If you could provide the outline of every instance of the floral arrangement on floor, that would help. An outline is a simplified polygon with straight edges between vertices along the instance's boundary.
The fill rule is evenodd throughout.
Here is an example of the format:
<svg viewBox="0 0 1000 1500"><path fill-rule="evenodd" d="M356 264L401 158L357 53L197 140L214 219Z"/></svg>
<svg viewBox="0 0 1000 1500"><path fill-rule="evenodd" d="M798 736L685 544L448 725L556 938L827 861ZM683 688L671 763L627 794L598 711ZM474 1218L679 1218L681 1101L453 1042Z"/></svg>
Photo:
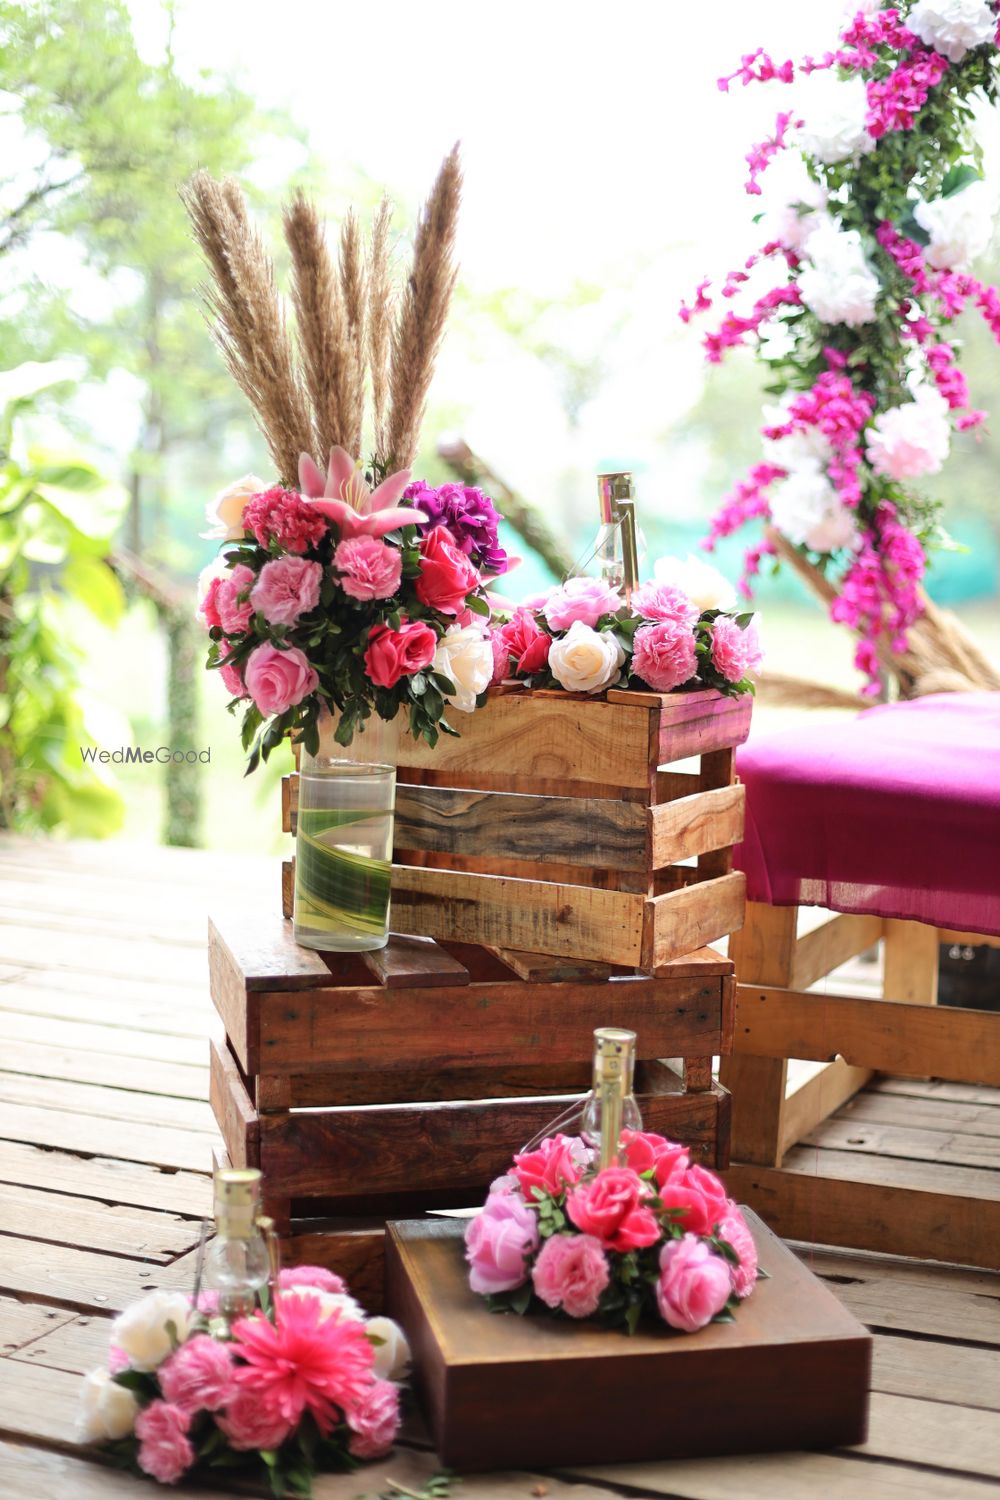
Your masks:
<svg viewBox="0 0 1000 1500"><path fill-rule="evenodd" d="M278 478L272 484L250 476L223 492L210 509L211 535L227 546L201 580L200 609L211 637L207 664L218 671L231 695L230 711L242 711L242 735L251 770L293 731L315 755L322 712L338 715L336 739L345 746L372 712L389 721L404 709L413 734L435 744L440 730L455 733L444 717L447 704L468 712L492 671L484 582L506 571L508 560L498 541L498 513L487 495L467 485L411 483L410 468L455 280L453 254L461 181L457 147L444 162L417 227L412 268L401 291L394 290L390 248L391 208L385 201L376 215L366 255L353 213L344 222L335 261L314 205L299 195L284 210L284 231L291 259L296 338L292 340L272 263L236 184L198 173L184 192L194 231L214 277L207 299L217 342L267 441ZM359 461L370 395L370 460Z"/></svg>
<svg viewBox="0 0 1000 1500"><path fill-rule="evenodd" d="M976 308L1000 342L1000 291L977 280L969 268L990 242L998 199L981 175L981 153L975 138L975 104L997 101L997 6L989 0L904 0L889 9L868 1L843 25L836 48L816 58L776 63L760 48L718 85L725 92L736 82L791 85L791 105L778 113L773 134L749 151L746 191L757 198L765 171L774 188L761 215L766 242L714 292L706 279L680 317L727 309L703 341L709 363L719 363L729 348L748 344L768 369L777 403L764 411L762 459L734 489L715 516L706 546L756 520L772 528L747 550L742 590L747 597L764 558L790 545L834 584L830 615L859 634L855 662L867 678L866 693L878 695L880 656L907 650L907 630L921 617L927 550L939 539L938 506L909 484L939 472L948 455L951 431L977 427L987 414L973 407L951 326L966 306Z"/></svg>
<svg viewBox="0 0 1000 1500"><path fill-rule="evenodd" d="M349 1469L389 1452L399 1427L400 1381L405 1374L410 1354L400 1328L388 1318L367 1318L339 1276L320 1268L306 1266L280 1271L274 1303L232 1323L231 1338L210 1333L211 1293L194 1300L181 1292L153 1291L128 1307L112 1323L108 1368L94 1370L84 1379L78 1429L82 1441L101 1444L118 1465L170 1485L188 1476L236 1470L269 1483L274 1495L310 1496L312 1475L323 1469Z"/></svg>
<svg viewBox="0 0 1000 1500"><path fill-rule="evenodd" d="M710 1323L732 1321L738 1302L750 1295L759 1275L755 1245L744 1217L715 1174L691 1162L686 1148L657 1134L623 1130L619 1165L594 1171L594 1152L583 1137L558 1134L544 1139L537 1149L516 1155L511 1170L493 1184L485 1204L466 1230L466 1252L471 1290L486 1297L490 1310L525 1313L542 1308L576 1319L592 1318L634 1334L644 1313L679 1331L692 1333Z"/></svg>
<svg viewBox="0 0 1000 1500"><path fill-rule="evenodd" d="M633 590L629 601L602 579L574 577L510 611L496 613L492 633L493 683L514 682L542 688L556 687L592 695L620 685L666 693L678 688L710 687L732 696L753 691L752 676L760 668L761 654L756 615L731 611L736 593L719 572L695 559L662 558L656 563L654 579Z"/></svg>

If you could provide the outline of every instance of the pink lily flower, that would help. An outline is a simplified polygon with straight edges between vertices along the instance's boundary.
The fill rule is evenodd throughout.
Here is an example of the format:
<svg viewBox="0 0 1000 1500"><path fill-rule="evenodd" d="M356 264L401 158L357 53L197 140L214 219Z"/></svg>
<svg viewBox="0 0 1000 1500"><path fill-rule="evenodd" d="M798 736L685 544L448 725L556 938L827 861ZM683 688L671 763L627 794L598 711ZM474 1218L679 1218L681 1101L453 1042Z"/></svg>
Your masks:
<svg viewBox="0 0 1000 1500"><path fill-rule="evenodd" d="M305 499L338 527L342 541L365 535L379 538L404 525L424 522L427 518L421 511L395 504L409 483L412 472L408 469L390 475L372 491L367 483L360 466L338 445L331 449L328 473L325 478L309 454L301 453L299 463L300 491Z"/></svg>

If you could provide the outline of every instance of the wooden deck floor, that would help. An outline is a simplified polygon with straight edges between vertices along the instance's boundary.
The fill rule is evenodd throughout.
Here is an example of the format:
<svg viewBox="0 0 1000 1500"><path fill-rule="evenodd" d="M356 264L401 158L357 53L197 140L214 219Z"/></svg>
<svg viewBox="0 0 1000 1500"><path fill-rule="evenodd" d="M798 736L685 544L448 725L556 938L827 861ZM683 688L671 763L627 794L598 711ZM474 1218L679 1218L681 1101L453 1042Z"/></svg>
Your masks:
<svg viewBox="0 0 1000 1500"><path fill-rule="evenodd" d="M201 1218L210 1209L209 1172L215 1129L207 1102L207 1033L212 1023L205 959L206 911L261 891L278 900L273 868L268 862L177 851L6 843L0 853L0 1496L49 1500L138 1500L150 1487L99 1466L74 1447L73 1424L79 1375L106 1355L108 1317L146 1287L188 1287ZM1000 1492L1000 1275L803 1246L801 1254L876 1335L871 1437L865 1447L826 1454L796 1454L624 1467L550 1476L510 1474L468 1480L458 1493L472 1500L526 1496L646 1495L704 1500L914 1500L976 1500ZM843 1143L896 1156L909 1172L957 1153L956 1170L973 1149L979 1170L996 1170L1000 1153L1000 1091L934 1090L887 1081L856 1106ZM434 1456L416 1441L370 1471L318 1482L317 1500L347 1500L384 1491L388 1477L416 1489L435 1468Z"/></svg>

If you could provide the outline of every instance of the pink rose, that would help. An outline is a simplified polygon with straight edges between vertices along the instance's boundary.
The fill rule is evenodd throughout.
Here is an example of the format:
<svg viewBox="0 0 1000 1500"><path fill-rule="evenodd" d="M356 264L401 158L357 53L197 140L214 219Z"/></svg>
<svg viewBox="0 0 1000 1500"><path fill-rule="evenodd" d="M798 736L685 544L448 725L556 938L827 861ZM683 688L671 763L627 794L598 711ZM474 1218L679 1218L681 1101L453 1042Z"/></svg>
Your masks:
<svg viewBox="0 0 1000 1500"><path fill-rule="evenodd" d="M225 1405L233 1390L231 1353L227 1345L205 1334L198 1334L187 1340L161 1365L157 1373L162 1393L166 1400L191 1416L201 1409L214 1411Z"/></svg>
<svg viewBox="0 0 1000 1500"><path fill-rule="evenodd" d="M634 591L631 598L632 611L644 619L652 621L675 621L692 629L702 613L685 592L674 585L646 583Z"/></svg>
<svg viewBox="0 0 1000 1500"><path fill-rule="evenodd" d="M623 1130L621 1140L625 1150L625 1164L641 1175L655 1169L657 1182L661 1184L681 1175L691 1163L686 1147L653 1133Z"/></svg>
<svg viewBox="0 0 1000 1500"><path fill-rule="evenodd" d="M624 1253L653 1244L660 1238L660 1227L654 1214L644 1202L646 1186L631 1168L611 1167L601 1171L592 1179L576 1186L567 1197L567 1211L571 1220L583 1233L595 1236L605 1248Z"/></svg>
<svg viewBox="0 0 1000 1500"><path fill-rule="evenodd" d="M458 616L465 608L466 597L480 581L479 574L456 544L446 527L437 526L420 540L421 570L415 584L415 592L421 603L446 615Z"/></svg>
<svg viewBox="0 0 1000 1500"><path fill-rule="evenodd" d="M465 1235L466 1258L470 1266L469 1284L474 1292L486 1295L512 1290L522 1285L527 1278L527 1259L539 1245L538 1216L528 1207L517 1192L491 1193L477 1216L471 1220Z"/></svg>
<svg viewBox="0 0 1000 1500"><path fill-rule="evenodd" d="M567 630L576 620L594 628L602 615L616 613L622 606L623 601L619 593L603 580L586 577L573 577L568 579L548 597L543 606L544 615L552 630Z"/></svg>
<svg viewBox="0 0 1000 1500"><path fill-rule="evenodd" d="M696 643L691 627L675 620L665 620L658 623L639 627L635 632L631 672L642 679L655 692L668 692L688 681L697 673Z"/></svg>
<svg viewBox="0 0 1000 1500"><path fill-rule="evenodd" d="M682 1238L668 1241L660 1253L660 1275L656 1285L656 1298L661 1317L671 1327L687 1332L694 1332L703 1327L724 1308L731 1294L731 1284L727 1262L694 1234L687 1233Z"/></svg>
<svg viewBox="0 0 1000 1500"><path fill-rule="evenodd" d="M366 601L386 599L394 594L400 583L402 572L402 557L399 550L372 536L362 536L340 542L333 555L334 566L344 575L338 581L346 594L358 600Z"/></svg>
<svg viewBox="0 0 1000 1500"><path fill-rule="evenodd" d="M249 594L254 585L256 576L252 569L243 564L239 564L221 579L214 595L214 601L220 623L227 635L245 632L248 627L254 611L249 599Z"/></svg>
<svg viewBox="0 0 1000 1500"><path fill-rule="evenodd" d="M555 1234L546 1240L532 1270L533 1290L551 1308L562 1308L569 1317L582 1318L590 1316L596 1311L601 1295L609 1284L610 1274L607 1260L599 1241L589 1234Z"/></svg>
<svg viewBox="0 0 1000 1500"><path fill-rule="evenodd" d="M727 1213L720 1223L718 1237L726 1242L738 1255L740 1264L736 1267L729 1262L729 1269L733 1291L741 1300L750 1295L756 1283L758 1275L758 1261L756 1247L752 1234L738 1205L730 1200L727 1204Z"/></svg>
<svg viewBox="0 0 1000 1500"><path fill-rule="evenodd" d="M287 555L271 560L265 564L251 593L250 602L254 610L260 612L269 623L290 626L295 624L301 615L315 609L318 603L323 570L320 564L295 555Z"/></svg>
<svg viewBox="0 0 1000 1500"><path fill-rule="evenodd" d="M317 689L319 680L318 675L299 648L281 650L269 644L261 644L250 654L245 670L246 686L254 702L264 717L283 713Z"/></svg>
<svg viewBox="0 0 1000 1500"><path fill-rule="evenodd" d="M721 1180L713 1173L695 1163L681 1176L660 1184L659 1195L664 1209L684 1209L684 1214L680 1222L683 1229L698 1234L710 1235L725 1216L728 1208L728 1200Z"/></svg>
<svg viewBox="0 0 1000 1500"><path fill-rule="evenodd" d="M348 1445L349 1452L356 1458L363 1460L377 1459L385 1455L393 1445L399 1426L399 1391L397 1386L385 1379L375 1379L369 1390L347 1414L348 1424L353 1434Z"/></svg>
<svg viewBox="0 0 1000 1500"><path fill-rule="evenodd" d="M160 1483L175 1485L194 1461L194 1449L186 1434L191 1422L188 1413L167 1402L158 1399L153 1401L140 1412L135 1423L135 1434L140 1442L137 1459L140 1468Z"/></svg>
<svg viewBox="0 0 1000 1500"><path fill-rule="evenodd" d="M313 1287L321 1291L337 1294L345 1293L348 1289L345 1280L335 1273L319 1266L304 1265L280 1269L278 1280L279 1289L286 1290L296 1287Z"/></svg>
<svg viewBox="0 0 1000 1500"><path fill-rule="evenodd" d="M278 1448L286 1439L294 1426L294 1422L280 1415L273 1401L262 1401L258 1392L243 1388L229 1403L225 1411L216 1415L216 1423L234 1450L243 1451Z"/></svg>
<svg viewBox="0 0 1000 1500"><path fill-rule="evenodd" d="M383 624L375 625L369 633L364 659L369 678L377 686L388 688L394 687L403 675L412 675L430 665L437 649L438 637L431 627L420 621L409 621L402 617L399 630L394 630Z"/></svg>
<svg viewBox="0 0 1000 1500"><path fill-rule="evenodd" d="M732 617L723 615L716 619L712 628L712 663L722 676L731 682L737 682L760 669L762 659L757 618L753 617L745 629L741 628Z"/></svg>
<svg viewBox="0 0 1000 1500"><path fill-rule="evenodd" d="M548 633L540 629L529 611L519 608L509 622L501 626L497 632L507 661L513 658L512 667L504 674L528 676L542 669L548 660L551 638Z"/></svg>
<svg viewBox="0 0 1000 1500"><path fill-rule="evenodd" d="M515 1155L513 1171L526 1201L532 1202L534 1187L555 1196L579 1181L587 1161L586 1149L579 1138L558 1134L542 1141L538 1149L532 1152Z"/></svg>
<svg viewBox="0 0 1000 1500"><path fill-rule="evenodd" d="M203 615L208 629L221 628L222 623L218 610L217 597L219 588L223 580L220 576L214 576L209 582L203 598L199 605L199 610Z"/></svg>
<svg viewBox="0 0 1000 1500"><path fill-rule="evenodd" d="M238 666L232 663L219 665L219 674L228 692L234 697L245 697L247 692L243 676ZM220 657L227 655L232 649L233 643L225 638L219 642L219 649Z"/></svg>
<svg viewBox="0 0 1000 1500"><path fill-rule="evenodd" d="M509 654L498 630L493 630L490 635L494 664L490 686L500 683L510 676Z"/></svg>

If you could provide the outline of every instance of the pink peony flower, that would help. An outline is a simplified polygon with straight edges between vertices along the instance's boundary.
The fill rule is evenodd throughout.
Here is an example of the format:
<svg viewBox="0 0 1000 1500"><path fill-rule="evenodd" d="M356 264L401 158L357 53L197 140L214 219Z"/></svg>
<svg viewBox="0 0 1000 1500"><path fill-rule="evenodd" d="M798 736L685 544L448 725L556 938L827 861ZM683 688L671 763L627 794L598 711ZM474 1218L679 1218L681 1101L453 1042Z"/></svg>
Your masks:
<svg viewBox="0 0 1000 1500"><path fill-rule="evenodd" d="M570 1219L583 1233L595 1236L605 1248L624 1253L653 1244L660 1238L660 1227L654 1214L645 1203L646 1186L631 1168L611 1167L601 1171L591 1180L577 1185L567 1197L567 1211Z"/></svg>
<svg viewBox="0 0 1000 1500"><path fill-rule="evenodd" d="M287 1439L295 1424L279 1414L271 1401L262 1404L253 1388L239 1391L222 1412L216 1414L215 1421L233 1449L242 1452L278 1448Z"/></svg>
<svg viewBox="0 0 1000 1500"><path fill-rule="evenodd" d="M250 600L254 610L260 612L269 623L290 626L295 624L301 616L316 608L319 600L323 569L320 564L295 555L287 555L271 560L265 564L251 593Z"/></svg>
<svg viewBox="0 0 1000 1500"><path fill-rule="evenodd" d="M515 1155L513 1171L526 1201L532 1202L534 1188L555 1196L579 1181L587 1161L587 1149L579 1138L558 1134L542 1141L536 1150Z"/></svg>
<svg viewBox="0 0 1000 1500"><path fill-rule="evenodd" d="M680 588L668 584L646 583L634 591L631 598L632 612L649 621L674 621L691 628L697 623L701 612L699 608Z"/></svg>
<svg viewBox="0 0 1000 1500"><path fill-rule="evenodd" d="M233 1365L228 1345L205 1334L197 1334L183 1343L158 1369L158 1378L162 1394L168 1402L190 1415L202 1410L214 1411L225 1405L233 1391Z"/></svg>
<svg viewBox="0 0 1000 1500"><path fill-rule="evenodd" d="M213 597L220 624L227 635L246 632L254 611L249 599L250 592L254 585L256 576L252 569L243 564L239 564L221 579Z"/></svg>
<svg viewBox="0 0 1000 1500"><path fill-rule="evenodd" d="M539 1245L538 1217L515 1191L491 1193L477 1216L470 1221L465 1238L467 1260L470 1266L469 1282L473 1291L485 1295L512 1290L522 1285L527 1278L527 1259Z"/></svg>
<svg viewBox="0 0 1000 1500"><path fill-rule="evenodd" d="M264 717L283 713L317 689L319 677L301 650L295 647L283 651L269 644L261 644L250 654L245 670L245 683L251 697Z"/></svg>
<svg viewBox="0 0 1000 1500"><path fill-rule="evenodd" d="M552 1308L562 1308L569 1317L584 1318L596 1312L600 1297L610 1281L609 1265L599 1240L588 1234L556 1234L547 1239L532 1269L533 1287L539 1298Z"/></svg>
<svg viewBox="0 0 1000 1500"><path fill-rule="evenodd" d="M746 676L759 670L762 660L756 616L743 630L730 616L720 616L715 621L712 631L712 661L717 670L729 681L738 682Z"/></svg>
<svg viewBox="0 0 1000 1500"><path fill-rule="evenodd" d="M371 536L359 536L339 543L334 553L333 563L343 576L337 580L346 594L358 600L367 601L392 597L399 585L402 573L402 557L400 551Z"/></svg>
<svg viewBox="0 0 1000 1500"><path fill-rule="evenodd" d="M547 597L543 607L546 620L553 630L566 630L577 620L593 628L601 616L615 613L621 608L623 601L619 593L602 580L588 577L571 577Z"/></svg>
<svg viewBox="0 0 1000 1500"><path fill-rule="evenodd" d="M437 526L422 538L420 546L421 556L421 571L415 582L415 591L421 603L446 615L458 616L465 608L466 597L480 581L479 574L456 544L446 527Z"/></svg>
<svg viewBox="0 0 1000 1500"><path fill-rule="evenodd" d="M369 678L377 686L393 688L404 675L412 675L430 665L434 658L439 639L432 628L422 621L409 621L401 616L399 631L382 624L374 626L369 633L364 659Z"/></svg>
<svg viewBox="0 0 1000 1500"><path fill-rule="evenodd" d="M392 1446L400 1424L398 1387L387 1379L376 1379L355 1407L347 1413L348 1424L353 1432L348 1445L349 1452L356 1458L363 1460L377 1459L385 1455Z"/></svg>
<svg viewBox="0 0 1000 1500"><path fill-rule="evenodd" d="M322 1267L309 1265L283 1268L279 1273L278 1289L285 1290L295 1287L314 1287L321 1291L337 1294L345 1293L348 1287L342 1277Z"/></svg>
<svg viewBox="0 0 1000 1500"><path fill-rule="evenodd" d="M523 608L518 608L508 623L502 625L496 633L494 639L498 637L504 656L505 664L513 659L509 669L504 675L519 675L528 676L544 667L548 659L551 637L537 625L531 613Z"/></svg>
<svg viewBox="0 0 1000 1500"><path fill-rule="evenodd" d="M625 1164L640 1175L655 1169L657 1182L662 1184L681 1176L690 1164L689 1154L686 1148L655 1133L624 1130L620 1138L624 1147Z"/></svg>
<svg viewBox="0 0 1000 1500"><path fill-rule="evenodd" d="M204 617L207 629L221 628L222 622L218 610L217 597L219 588L223 580L221 576L215 576L210 579L203 597L198 607Z"/></svg>
<svg viewBox="0 0 1000 1500"><path fill-rule="evenodd" d="M656 1285L656 1298L661 1317L672 1327L687 1332L694 1332L703 1327L725 1307L731 1293L728 1263L693 1233L665 1243L660 1255L660 1276Z"/></svg>
<svg viewBox="0 0 1000 1500"><path fill-rule="evenodd" d="M681 1176L660 1184L659 1195L665 1209L683 1209L682 1228L697 1235L711 1235L728 1211L728 1202L722 1182L715 1174L695 1163Z"/></svg>
<svg viewBox="0 0 1000 1500"><path fill-rule="evenodd" d="M273 541L285 552L303 554L311 546L317 546L327 534L328 526L325 517L309 504L296 492L275 487L252 497L243 510L243 524L245 531L252 532L261 548L268 549Z"/></svg>
<svg viewBox="0 0 1000 1500"><path fill-rule="evenodd" d="M676 620L664 620L658 623L639 627L635 632L631 671L645 682L653 691L668 692L690 680L697 672L696 642L691 627Z"/></svg>
<svg viewBox="0 0 1000 1500"><path fill-rule="evenodd" d="M137 1459L140 1468L159 1482L165 1484L176 1484L194 1461L194 1449L187 1436L190 1420L188 1413L165 1401L157 1399L153 1401L140 1412L135 1423L135 1434L140 1443Z"/></svg>
<svg viewBox="0 0 1000 1500"><path fill-rule="evenodd" d="M342 1316L337 1312L326 1316L318 1296L303 1295L277 1301L275 1325L260 1311L233 1324L233 1353L246 1363L235 1370L234 1379L239 1386L252 1393L264 1415L296 1424L308 1409L324 1437L362 1398L370 1383L375 1351L360 1322Z"/></svg>
<svg viewBox="0 0 1000 1500"><path fill-rule="evenodd" d="M340 446L331 449L326 480L309 455L300 454L299 477L303 493L308 496L307 507L332 520L337 527L341 541L364 535L379 538L404 525L422 523L426 518L421 510L396 505L410 480L410 470L403 470L386 477L375 489L371 489L358 463Z"/></svg>
<svg viewBox="0 0 1000 1500"><path fill-rule="evenodd" d="M727 1214L720 1222L718 1236L733 1248L739 1257L739 1267L728 1264L733 1291L741 1300L750 1295L756 1283L758 1274L758 1263L756 1247L752 1234L738 1205L730 1200L727 1204Z"/></svg>
<svg viewBox="0 0 1000 1500"><path fill-rule="evenodd" d="M238 666L232 663L219 665L219 674L230 696L243 698L248 695L243 675ZM233 643L223 637L219 644L220 656L226 656L232 649Z"/></svg>

